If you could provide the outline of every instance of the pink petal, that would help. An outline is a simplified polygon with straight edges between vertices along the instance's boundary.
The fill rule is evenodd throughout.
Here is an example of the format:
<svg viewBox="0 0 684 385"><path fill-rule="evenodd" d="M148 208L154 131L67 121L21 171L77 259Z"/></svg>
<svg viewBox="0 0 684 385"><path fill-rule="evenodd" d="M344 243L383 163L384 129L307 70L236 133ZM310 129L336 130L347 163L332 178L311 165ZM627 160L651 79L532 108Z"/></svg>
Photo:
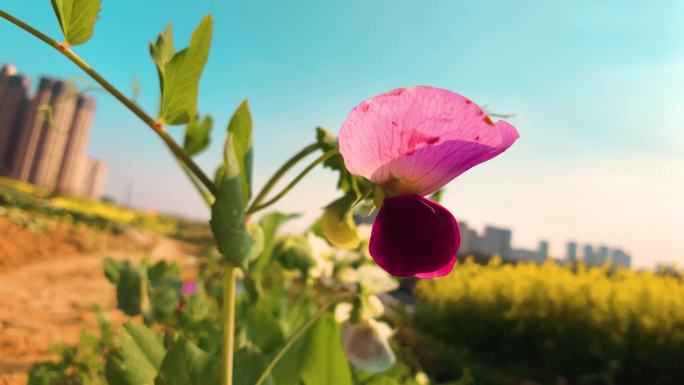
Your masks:
<svg viewBox="0 0 684 385"><path fill-rule="evenodd" d="M396 195L427 195L436 191L457 176L474 166L492 158L504 151L516 141L519 135L516 129L505 121L494 122L481 108L466 98L452 91L426 86L402 88L382 94L365 101L353 109L343 124L339 136L340 150L348 170L355 175L361 175Z"/></svg>
<svg viewBox="0 0 684 385"><path fill-rule="evenodd" d="M409 195L386 198L373 224L369 247L370 254L379 266L394 276L407 277L429 278L447 275L454 265L460 243L460 233L457 221L447 209L432 200L420 196Z"/></svg>

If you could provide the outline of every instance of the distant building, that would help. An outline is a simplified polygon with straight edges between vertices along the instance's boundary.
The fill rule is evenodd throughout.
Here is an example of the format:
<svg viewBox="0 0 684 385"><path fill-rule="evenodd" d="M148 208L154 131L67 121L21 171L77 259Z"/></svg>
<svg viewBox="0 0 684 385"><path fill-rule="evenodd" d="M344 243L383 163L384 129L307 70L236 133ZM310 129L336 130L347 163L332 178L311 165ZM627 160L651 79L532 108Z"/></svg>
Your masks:
<svg viewBox="0 0 684 385"><path fill-rule="evenodd" d="M485 229L485 233L479 249L482 254L489 255L497 255L505 259L510 259L512 252L511 243L512 233L510 229L499 228L491 226L487 226Z"/></svg>
<svg viewBox="0 0 684 385"><path fill-rule="evenodd" d="M577 244L578 243L570 241L572 242L567 242L566 247L566 261L571 264L575 264L577 261Z"/></svg>
<svg viewBox="0 0 684 385"><path fill-rule="evenodd" d="M60 172L58 188L62 191L70 192L74 193L79 192L81 180L85 177L87 168L92 162L84 155L95 110L95 100L88 97L81 96L77 99L75 112L71 126L71 131L66 146L65 154Z"/></svg>
<svg viewBox="0 0 684 385"><path fill-rule="evenodd" d="M21 130L22 118L28 102L28 90L29 82L28 78L16 74L16 68L9 66L0 69L0 172L4 174L9 174L12 166L12 161L16 153L16 148L12 145L16 142Z"/></svg>
<svg viewBox="0 0 684 385"><path fill-rule="evenodd" d="M620 249L614 249L610 251L610 255L609 257L612 265L619 266L626 268L631 268L631 256Z"/></svg>
<svg viewBox="0 0 684 385"><path fill-rule="evenodd" d="M461 236L461 242L458 255L465 256L473 256L475 261L479 263L486 263L492 256L500 256L504 262L524 262L543 263L551 258L550 253L550 246L548 240L540 240L536 250L521 248L512 249L512 233L510 229L491 226L486 226L482 236L474 229L470 228L465 221L459 221L459 229ZM583 261L588 266L601 266L605 264L629 268L631 264L631 256L618 248L612 249L602 244L597 248L590 244L584 244L583 249ZM564 260L555 260L556 263L573 265L578 262L578 242L571 241L566 243L566 255Z"/></svg>
<svg viewBox="0 0 684 385"><path fill-rule="evenodd" d="M597 256L597 264L602 265L608 261L609 254L609 250L607 246L603 245L600 245L598 249Z"/></svg>
<svg viewBox="0 0 684 385"><path fill-rule="evenodd" d="M100 196L106 174L106 166L103 162L89 158L85 153L87 142L95 112L95 103L92 98L78 94L74 86L68 82L46 78L41 79L35 96L29 97L29 80L25 77L18 75L16 69L10 65L0 68L0 174L64 192Z"/></svg>
<svg viewBox="0 0 684 385"><path fill-rule="evenodd" d="M548 241L542 240L540 242L539 240L538 254L541 261L546 260L549 256L549 245Z"/></svg>
<svg viewBox="0 0 684 385"><path fill-rule="evenodd" d="M594 252L594 249L592 245L586 244L583 249L584 249L583 257L584 259L584 263L589 266L593 266L598 265L597 263L596 256Z"/></svg>

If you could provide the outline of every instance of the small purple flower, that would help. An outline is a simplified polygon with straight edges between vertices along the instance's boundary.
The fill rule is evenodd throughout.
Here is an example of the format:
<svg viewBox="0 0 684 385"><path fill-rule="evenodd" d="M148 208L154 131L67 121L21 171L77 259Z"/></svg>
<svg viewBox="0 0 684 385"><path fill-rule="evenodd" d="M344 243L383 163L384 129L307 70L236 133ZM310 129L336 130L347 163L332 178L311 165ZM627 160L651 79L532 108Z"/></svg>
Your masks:
<svg viewBox="0 0 684 385"><path fill-rule="evenodd" d="M192 281L188 282L185 282L182 287L181 290L181 294L184 295L189 296L194 295L198 293L198 286L196 282Z"/></svg>
<svg viewBox="0 0 684 385"><path fill-rule="evenodd" d="M384 269L395 276L413 276L421 279L447 275L455 263L460 240L458 225L452 214L444 207L424 196L434 193L454 178L474 166L495 157L511 146L519 137L517 130L505 121L494 122L481 108L468 99L452 91L426 86L401 88L377 96L365 101L354 108L343 124L339 136L340 150L347 168L352 174L363 176L382 188L386 195L372 229L369 251L374 260Z"/></svg>

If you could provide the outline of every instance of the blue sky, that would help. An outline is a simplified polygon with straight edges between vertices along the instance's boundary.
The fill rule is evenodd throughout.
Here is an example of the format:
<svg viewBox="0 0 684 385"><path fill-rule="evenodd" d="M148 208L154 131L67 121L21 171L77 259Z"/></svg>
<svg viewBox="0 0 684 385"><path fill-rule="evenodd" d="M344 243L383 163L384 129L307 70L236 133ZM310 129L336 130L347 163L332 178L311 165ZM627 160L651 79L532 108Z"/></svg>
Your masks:
<svg viewBox="0 0 684 385"><path fill-rule="evenodd" d="M216 121L214 146L198 160L210 172L218 164L221 139L228 117L243 98L249 98L255 122L256 180L258 186L290 154L312 141L314 126L323 125L336 133L347 112L358 102L381 92L401 86L427 84L455 90L496 112L516 113L511 121L521 132L521 140L505 154L464 174L449 185L445 203L461 219L480 228L485 222L513 227L515 246L533 247L539 238L550 239L553 254L562 255L565 240L622 246L635 255L638 266L661 260L684 262L684 114L684 7L682 1L577 1L570 3L539 1L416 1L383 0L238 2L222 0L121 0L105 1L93 40L75 50L119 88L129 91L135 76L143 87L139 102L150 112L155 112L159 94L156 75L146 47L169 21L173 23L177 46L187 44L191 31L206 12L215 16L214 44L200 87L200 111L212 114ZM99 108L88 152L107 161L110 167L106 193L122 200L128 185L135 179L134 201L138 206L203 218L208 213L156 137L112 98L97 93ZM35 80L42 74L67 78L82 75L74 66L44 45L4 21L0 23L0 62L11 62ZM321 169L281 204L280 209L306 212L308 221L334 196L332 175ZM61 35L48 1L0 0L0 7L57 38Z"/></svg>

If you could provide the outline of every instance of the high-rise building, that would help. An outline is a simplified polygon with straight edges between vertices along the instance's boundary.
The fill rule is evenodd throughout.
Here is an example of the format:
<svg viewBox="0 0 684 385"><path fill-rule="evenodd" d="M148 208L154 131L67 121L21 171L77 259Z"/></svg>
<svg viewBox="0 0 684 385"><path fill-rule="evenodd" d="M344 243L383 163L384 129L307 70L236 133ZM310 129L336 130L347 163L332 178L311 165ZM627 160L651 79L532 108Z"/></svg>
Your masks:
<svg viewBox="0 0 684 385"><path fill-rule="evenodd" d="M46 118L45 112L45 106L49 106L52 98L52 90L55 82L50 79L44 78L40 81L37 93L30 102L23 120L21 132L15 145L16 149L16 154L13 165L11 176L20 180L27 181L31 180L34 162L40 153L38 150Z"/></svg>
<svg viewBox="0 0 684 385"><path fill-rule="evenodd" d="M538 253L538 258L542 261L546 260L549 256L549 245L548 241L542 240L540 242L539 240Z"/></svg>
<svg viewBox="0 0 684 385"><path fill-rule="evenodd" d="M87 160L84 155L95 110L95 100L86 96L80 96L77 100L70 131L59 176L58 188L62 191L73 193L79 192L81 182L85 176L87 168L86 165Z"/></svg>
<svg viewBox="0 0 684 385"><path fill-rule="evenodd" d="M577 262L577 244L578 243L570 241L572 242L567 242L566 247L566 258L567 262L573 264Z"/></svg>
<svg viewBox="0 0 684 385"><path fill-rule="evenodd" d="M67 142L70 134L76 105L76 93L72 85L62 81L56 81L52 89L52 96L49 105L44 107L40 112L44 114L42 130L29 181L38 185L51 188L56 188L62 166Z"/></svg>
<svg viewBox="0 0 684 385"><path fill-rule="evenodd" d="M486 255L497 255L504 259L509 259L511 256L511 239L512 235L511 230L490 226L485 227L485 233L481 243L480 251Z"/></svg>
<svg viewBox="0 0 684 385"><path fill-rule="evenodd" d="M585 245L584 246L584 256L583 254L585 264L589 266L593 266L597 265L596 257L594 253L594 249L592 245L588 244L587 244Z"/></svg>
<svg viewBox="0 0 684 385"><path fill-rule="evenodd" d="M81 185L80 193L84 195L88 195L93 197L100 198L102 193L102 189L104 184L104 180L106 175L106 165L103 161L91 158L89 157L86 168L85 177Z"/></svg>
<svg viewBox="0 0 684 385"><path fill-rule="evenodd" d="M41 79L35 96L29 98L28 79L17 74L15 67L5 66L0 71L0 174L46 187L69 193L81 193L96 196L101 194L107 167L102 161L89 158L85 153L87 142L95 111L95 101L88 96L78 95L74 86L68 82L46 78Z"/></svg>
<svg viewBox="0 0 684 385"><path fill-rule="evenodd" d="M5 67L0 70L0 175L8 175L12 167L16 149L14 145L21 131L22 120L28 101L28 92L29 82L28 78L16 74L14 70Z"/></svg>
<svg viewBox="0 0 684 385"><path fill-rule="evenodd" d="M609 255L609 251L608 247L604 245L600 245L597 252L596 259L596 263L599 265L603 265L608 259Z"/></svg>
<svg viewBox="0 0 684 385"><path fill-rule="evenodd" d="M631 256L623 251L622 249L614 249L610 251L610 255L609 257L612 265L619 266L627 268L631 267Z"/></svg>

